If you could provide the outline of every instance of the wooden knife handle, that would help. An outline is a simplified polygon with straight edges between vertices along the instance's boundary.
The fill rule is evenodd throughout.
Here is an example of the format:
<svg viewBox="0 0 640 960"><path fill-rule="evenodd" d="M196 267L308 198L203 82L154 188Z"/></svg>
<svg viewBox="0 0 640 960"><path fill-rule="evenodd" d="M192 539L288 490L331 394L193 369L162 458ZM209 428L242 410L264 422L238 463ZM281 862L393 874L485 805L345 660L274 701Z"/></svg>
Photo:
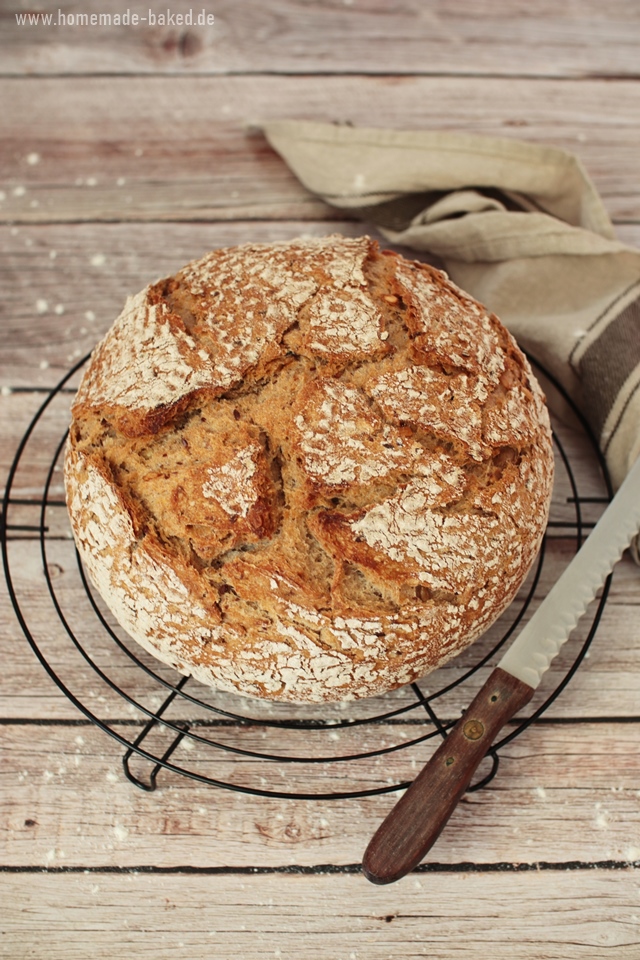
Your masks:
<svg viewBox="0 0 640 960"><path fill-rule="evenodd" d="M534 689L500 668L496 668L464 714L378 829L367 847L362 866L365 875L372 883L385 884L400 879L420 862L439 836L498 732L533 697Z"/></svg>

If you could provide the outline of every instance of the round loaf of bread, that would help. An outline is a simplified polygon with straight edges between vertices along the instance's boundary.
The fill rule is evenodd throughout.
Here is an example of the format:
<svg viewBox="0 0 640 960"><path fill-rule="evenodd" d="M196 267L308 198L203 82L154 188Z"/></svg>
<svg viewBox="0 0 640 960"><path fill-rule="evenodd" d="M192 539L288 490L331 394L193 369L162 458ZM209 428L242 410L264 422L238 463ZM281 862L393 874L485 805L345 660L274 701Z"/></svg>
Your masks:
<svg viewBox="0 0 640 960"><path fill-rule="evenodd" d="M219 249L134 296L92 355L74 403L65 463L67 498L76 544L88 574L121 626L147 650L182 672L227 691L284 701L345 700L379 694L423 676L462 650L483 632L511 602L535 558L547 521L553 470L550 428L544 399L524 356L498 320L434 268L379 249L370 238L331 237Z"/></svg>

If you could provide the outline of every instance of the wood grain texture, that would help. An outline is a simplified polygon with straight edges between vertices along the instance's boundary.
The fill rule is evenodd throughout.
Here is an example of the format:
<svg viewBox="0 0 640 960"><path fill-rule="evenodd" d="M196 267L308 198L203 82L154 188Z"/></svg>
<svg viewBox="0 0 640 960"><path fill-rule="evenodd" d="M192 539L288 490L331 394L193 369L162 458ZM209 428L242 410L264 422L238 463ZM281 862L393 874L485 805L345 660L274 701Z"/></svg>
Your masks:
<svg viewBox="0 0 640 960"><path fill-rule="evenodd" d="M110 325L128 294L216 245L363 229L308 195L253 129L261 119L294 117L402 128L465 130L558 145L576 152L597 184L622 240L640 247L638 4L633 0L576 3L475 1L293 0L216 0L214 28L16 28L14 14L28 3L18 0L0 12L0 281L0 388L51 387ZM628 558L618 566L599 633L575 678L542 722L507 746L497 778L485 789L465 797L435 849L432 866L390 888L373 888L356 871L368 838L393 801L393 794L354 801L294 801L242 796L165 773L155 794L139 792L122 776L120 745L87 722L46 675L23 635L4 588L0 586L0 647L3 732L0 865L34 872L0 873L3 902L0 954L12 958L125 958L381 960L428 956L438 960L636 960L640 953L637 861L640 857L638 570ZM121 653L99 647L98 663L119 680L138 707L109 692L56 626L33 531L11 530L12 571L48 655L117 730L131 735L162 701L162 688ZM212 776L268 778L309 787L345 784L346 768L257 762L231 754L206 760L204 747L182 741L174 760L203 762ZM87 644L99 639L81 591L62 507L47 510L49 574ZM15 485L27 502L38 496L52 445L65 429L66 407L61 401L36 431ZM3 485L16 444L46 393L0 393L0 481ZM362 785L415 775L435 740L361 763L353 776ZM407 720L328 733L333 753L397 742L417 728ZM268 726L206 728L231 745L264 748ZM570 450L582 488L597 490L597 471L587 449ZM547 589L571 547L559 528L540 590ZM475 688L467 683L443 701L443 713L457 717ZM83 0L41 0L40 10L85 13ZM15 526L34 526L34 506L11 506ZM327 739L296 737L284 749L328 749ZM120 0L103 0L103 12L123 10ZM455 680L468 662L461 659L448 667ZM567 869L573 861L611 868ZM199 4L175 0L174 13ZM319 864L344 873L313 874ZM404 692L392 695L393 704L407 704Z"/></svg>
<svg viewBox="0 0 640 960"><path fill-rule="evenodd" d="M219 0L214 4L193 5L189 0L175 0L170 7L172 14L206 11L215 14L215 24L209 28L175 23L149 25L144 4L129 8L146 19L135 26L76 26L76 17L90 9L79 0L44 0L36 9L53 15L55 25L59 8L75 24L62 26L39 24L19 26L11 8L0 21L0 43L7 49L1 69L4 74L140 74L144 73L199 74L252 73L361 73L564 76L637 76L637 45L640 38L640 20L634 0L613 0L605 6L593 0L561 5L540 0L532 4L505 4L495 0L443 2L439 0L405 0L390 7L381 0L311 3L300 0L272 0L267 4L252 0ZM113 15L127 10L115 0L103 0L99 12ZM15 10L35 10L34 6L15 4ZM166 8L152 5L157 15Z"/></svg>
<svg viewBox="0 0 640 960"><path fill-rule="evenodd" d="M454 957L509 957L516 960L637 960L639 944L636 877L632 873L597 869L586 872L564 871L496 874L448 873L413 875L391 888L372 888L361 876L229 876L67 875L3 876L8 905L3 946L9 957L27 956L36 960L85 960L89 943L95 960L131 957L160 960L240 957L244 960L329 960L410 960L426 956L434 960L450 960Z"/></svg>
<svg viewBox="0 0 640 960"><path fill-rule="evenodd" d="M32 431L21 456L12 484L9 524L13 525L39 525L38 506L42 497L49 469L66 432L70 419L70 408L83 366L66 382L66 386L51 399L48 387L7 388L0 395L0 432L4 439L0 444L0 492L4 489L8 473L18 447L28 428ZM586 532L596 522L603 510L603 501L591 502L588 498L600 498L606 493L598 465L594 458L593 446L583 433L574 431L554 415L554 428L575 473L578 494L581 499L581 517ZM556 452L556 468L552 501L552 513L548 534L551 538L576 536L576 510L570 480L560 457ZM46 521L49 537L67 537L69 530L65 510L47 510ZM60 500L62 496L60 453L51 477L49 499ZM8 538L15 539L15 533L10 529ZM37 421L32 429L31 422L35 417ZM47 408L40 412L45 403Z"/></svg>
<svg viewBox="0 0 640 960"><path fill-rule="evenodd" d="M90 351L122 310L126 297L161 277L170 275L192 259L198 258L211 249L255 240L263 242L291 239L302 234L320 236L333 232L355 237L368 231L360 222L287 221L254 222L126 224L67 224L0 227L0 279L6 292L0 303L0 386L53 386L78 359Z"/></svg>
<svg viewBox="0 0 640 960"><path fill-rule="evenodd" d="M0 866L19 865L41 868L156 866L163 869L185 866L201 869L359 864L370 837L397 798L397 793L342 801L308 801L255 797L199 784L170 772L160 775L156 793L141 792L124 778L117 745L92 726L39 726L9 725L4 728L3 790L1 799ZM468 862L487 865L497 863L640 862L640 804L637 790L640 768L633 726L619 723L580 724L539 724L507 746L499 774L487 788L464 797L426 862L453 865ZM243 760L223 755L209 766L228 780ZM299 788L305 775L287 766L286 787ZM372 760L361 773L361 784L381 779ZM403 764L386 757L384 774ZM263 766L269 784L283 780ZM252 732L253 745L260 742L261 730ZM314 777L333 777L322 768ZM431 748L421 748L424 759Z"/></svg>
<svg viewBox="0 0 640 960"><path fill-rule="evenodd" d="M53 387L79 358L89 352L121 311L127 297L162 276L170 275L190 260L199 257L210 249L252 241L288 240L300 235L323 236L333 232L354 237L366 233L378 238L383 246L389 246L371 226L354 221L242 221L232 222L194 223L52 224L0 225L0 280L4 292L0 304L0 387ZM640 223L617 225L619 240L640 248Z"/></svg>
<svg viewBox="0 0 640 960"><path fill-rule="evenodd" d="M438 77L320 77L246 76L224 77L85 78L80 83L70 78L3 79L0 83L4 127L0 153L1 216L5 222L278 219L330 219L336 215L305 191L256 129L256 125L271 118L300 118L398 128L455 130L510 137L559 146L574 151L585 164L615 221L640 221L640 187L636 173L640 135L635 118L640 114L640 85L632 81L520 79L509 80Z"/></svg>
<svg viewBox="0 0 640 960"><path fill-rule="evenodd" d="M108 677L134 699L133 705L111 690L77 653L54 609L43 575L39 544L35 539L12 541L9 552L13 584L28 626L45 658L79 699L106 721L122 719L146 720L144 709L157 710L168 694L161 682L144 673L127 654L120 652L100 625L88 601L77 570L75 552L71 540L52 541L47 547L47 561L56 597L71 628L97 665L107 671ZM551 706L547 716L559 719L614 717L637 718L640 700L639 651L637 642L638 570L630 559L623 560L615 571L611 594L589 655L563 695ZM48 678L27 643L6 595L0 601L0 648L3 660L1 716L6 718L77 719L81 715ZM368 717L416 702L410 690L325 711L296 711L222 694L196 684L192 695L232 712L267 719L326 716L329 720ZM458 657L421 682L421 690L431 692L460 681L468 669L476 664L501 634L513 615L508 612L486 635ZM573 662L586 635L588 620L586 616L551 666L530 708L535 710L556 687ZM455 720L466 707L488 675L488 666L440 698L434 705L442 719ZM573 553L574 545L559 539L551 548L537 595L542 598ZM178 701L169 715L175 719L200 720L211 717L207 711ZM129 641L129 649L166 681L176 682L177 675L159 664ZM105 612L106 620L116 629L112 618Z"/></svg>

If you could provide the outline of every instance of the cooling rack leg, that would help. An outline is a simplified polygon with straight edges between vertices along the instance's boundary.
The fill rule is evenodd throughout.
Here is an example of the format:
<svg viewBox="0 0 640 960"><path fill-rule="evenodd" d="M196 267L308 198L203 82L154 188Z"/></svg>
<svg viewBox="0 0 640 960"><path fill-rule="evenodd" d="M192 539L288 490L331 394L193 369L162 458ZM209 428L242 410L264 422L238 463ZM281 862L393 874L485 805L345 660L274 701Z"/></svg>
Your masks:
<svg viewBox="0 0 640 960"><path fill-rule="evenodd" d="M124 755L122 761L125 774L132 783L139 788L148 792L155 791L157 784L157 775L176 749L190 728L188 723L180 721L172 723L168 729L176 734L163 754L159 759L155 756L148 753L141 745L151 732L161 722L161 717L190 678L187 676L182 678L157 711L149 719L134 742ZM134 754L147 760L151 763L155 762L150 772L148 781L142 780L131 771L130 760Z"/></svg>
<svg viewBox="0 0 640 960"><path fill-rule="evenodd" d="M137 749L150 732L158 723L157 717L153 717L145 726L133 745L127 751L123 757L122 761L125 774L132 783L139 788L148 792L154 791L157 786L157 775L171 756L190 729L187 723L178 722L174 725L180 728L180 732L176 735L159 760L155 763L150 772L147 783L132 773L129 763L131 758L135 753L144 758L149 759L144 750Z"/></svg>

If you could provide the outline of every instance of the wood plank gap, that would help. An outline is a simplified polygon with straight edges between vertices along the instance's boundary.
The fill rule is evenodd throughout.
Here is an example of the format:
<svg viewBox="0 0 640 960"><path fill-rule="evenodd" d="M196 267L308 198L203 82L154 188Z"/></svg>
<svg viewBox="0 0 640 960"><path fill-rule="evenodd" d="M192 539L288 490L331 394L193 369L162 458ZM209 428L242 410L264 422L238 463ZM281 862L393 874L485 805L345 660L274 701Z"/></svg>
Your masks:
<svg viewBox="0 0 640 960"><path fill-rule="evenodd" d="M13 536L7 535L6 539L9 542L40 542L40 536ZM55 536L47 536L47 542L65 542L69 540L69 537ZM8 527L5 529L9 530L12 528ZM43 530L47 532L48 527Z"/></svg>
<svg viewBox="0 0 640 960"><path fill-rule="evenodd" d="M7 501L8 505L18 505L31 506L41 508L43 505L43 501L36 499L33 500L25 498L14 498L10 497ZM44 505L48 507L60 506L61 507L66 506L66 502L63 500L47 500Z"/></svg>
<svg viewBox="0 0 640 960"><path fill-rule="evenodd" d="M629 724L640 723L640 716L608 716L554 718L542 716L532 720L528 726L557 726L585 724ZM14 725L18 726L65 727L92 727L97 725L92 720L80 718L76 719L53 718L49 719L37 718L0 718L0 727ZM190 722L190 728L205 729L219 727L264 727L263 721L256 719L252 721L237 721L221 718L214 720L195 720ZM422 726L428 721L414 720L394 720L380 721L370 720L370 724L380 727L403 726ZM149 720L118 719L110 717L107 722L112 725L143 728ZM441 720L444 726L453 724L458 718ZM364 724L352 724L338 729L347 730ZM509 722L508 726L517 726L521 722L517 719ZM325 730L325 726L319 726L312 729ZM327 726L326 731L336 728L333 726Z"/></svg>
<svg viewBox="0 0 640 960"><path fill-rule="evenodd" d="M229 226L231 221L234 225L247 224L289 223L293 218L285 213L283 216L245 217L235 220L192 218L194 219L150 219L146 217L138 219L133 217L123 220L119 214L111 218L94 217L87 219L38 219L31 217L25 220L17 217L0 220L0 227L38 227L75 226L86 227L91 225L104 226L127 226L134 224L165 226L169 224L199 227L206 226ZM327 224L351 222L364 222L353 216L349 217L349 211L334 210L336 216L323 219L322 223ZM309 221L303 219L297 219L302 230ZM624 219L620 224L626 226L634 221ZM371 230L376 229L371 223Z"/></svg>
<svg viewBox="0 0 640 960"><path fill-rule="evenodd" d="M228 225L230 221L211 219L165 219L157 220L144 217L130 217L125 220L114 218L93 218L84 220L68 219L30 219L17 218L0 220L0 227L66 227L74 225L86 227L91 225L102 226L127 226L135 224L164 227L169 225L198 226L221 226ZM281 216L246 218L232 221L235 225L248 224L287 223L292 219L289 215ZM619 220L615 216L610 219L614 227L640 226L640 220L627 219ZM328 226L335 223L344 224L347 212L336 210L336 217L327 217L323 222ZM375 231L375 226L368 221L353 217L351 222L368 224L370 230ZM28 392L28 387L17 387L11 389ZM302 230L307 221L299 220ZM382 238L382 243L391 245L391 241L387 241ZM65 389L65 392L75 393L75 390ZM33 388L41 390L44 388Z"/></svg>
<svg viewBox="0 0 640 960"><path fill-rule="evenodd" d="M640 73L614 74L603 72L587 72L571 74L534 74L524 72L500 73L450 71L422 71L413 69L409 71L389 73L359 70L355 71L341 70L318 72L275 70L262 70L254 72L245 70L227 70L223 72L205 71L191 71L183 73L153 72L104 72L66 73L31 72L27 74L6 73L0 72L0 80L33 80L132 79L166 79L170 77L194 79L220 79L235 78L258 79L262 77L290 79L316 77L323 79L358 78L387 79L408 78L482 80L523 80L535 82L558 81L574 83L582 81L632 82L640 79Z"/></svg>
<svg viewBox="0 0 640 960"><path fill-rule="evenodd" d="M336 874L356 875L361 873L361 865L357 863L339 865L329 864L307 865L288 865L265 867L254 866L240 867L229 866L209 867L180 866L162 867L145 864L128 867L108 866L68 866L46 867L31 865L0 865L0 873L11 874L95 874L206 875L313 875ZM593 861L573 860L558 862L553 861L476 863L468 861L453 863L422 863L411 872L418 874L439 873L481 873L559 871L612 870L631 870L640 869L640 861L609 860Z"/></svg>
<svg viewBox="0 0 640 960"><path fill-rule="evenodd" d="M292 219L289 215L282 218L272 217L249 217L245 216L233 220L212 218L207 220L201 218L157 219L147 217L139 219L66 219L64 221L47 219L38 220L30 218L29 220L11 219L0 221L0 227L4 228L19 225L26 227L66 227L75 225L85 228L94 225L98 227L128 227L133 224L139 224L143 226L174 227L180 226L197 228L210 227L228 228L230 223L239 228L245 225L276 223L291 223ZM335 223L341 224L350 223L368 223L364 220L361 220L347 210L340 210L335 208L335 217L325 217L322 221L323 226ZM629 219L619 220L615 216L610 219L614 226L625 228L632 226L640 226L640 219ZM296 222L302 231L309 221L297 218ZM381 237L379 241L392 243ZM28 390L27 386L15 389ZM405 195L411 195L411 191L407 191ZM370 224L372 231L374 226Z"/></svg>
<svg viewBox="0 0 640 960"><path fill-rule="evenodd" d="M43 394L49 394L53 392L57 392L63 394L75 395L77 391L75 388L68 388L64 387L56 391L56 387L36 386L17 386L15 387L9 386L10 393Z"/></svg>

